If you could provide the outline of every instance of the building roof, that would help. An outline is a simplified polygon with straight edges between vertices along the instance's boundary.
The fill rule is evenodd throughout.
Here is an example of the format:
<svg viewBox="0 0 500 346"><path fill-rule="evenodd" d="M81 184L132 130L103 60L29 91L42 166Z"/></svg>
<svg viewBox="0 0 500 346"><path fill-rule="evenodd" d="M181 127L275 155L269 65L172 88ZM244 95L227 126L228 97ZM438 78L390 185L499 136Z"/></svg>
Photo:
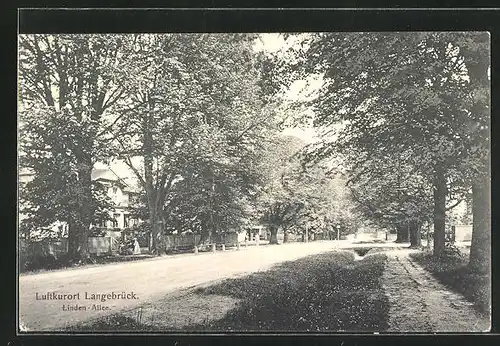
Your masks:
<svg viewBox="0 0 500 346"><path fill-rule="evenodd" d="M93 167L91 174L91 180L100 180L112 182L120 185L124 187L124 191L132 193L138 193L137 189L129 184L122 178L119 176L109 167L99 168ZM19 177L25 177L32 178L35 174L31 169L19 168Z"/></svg>
<svg viewBox="0 0 500 346"><path fill-rule="evenodd" d="M112 181L116 181L120 180L118 176L112 172L109 168L93 168L92 172L91 173L91 179L94 180L99 180L99 179Z"/></svg>
<svg viewBox="0 0 500 346"><path fill-rule="evenodd" d="M19 168L18 171L19 176L30 176L34 175L34 173L32 169L26 168Z"/></svg>
<svg viewBox="0 0 500 346"><path fill-rule="evenodd" d="M91 176L92 180L100 180L109 181L119 185L123 188L128 192L132 192L134 191L132 187L112 170L112 169L108 167L102 168L96 168L94 167L91 173Z"/></svg>

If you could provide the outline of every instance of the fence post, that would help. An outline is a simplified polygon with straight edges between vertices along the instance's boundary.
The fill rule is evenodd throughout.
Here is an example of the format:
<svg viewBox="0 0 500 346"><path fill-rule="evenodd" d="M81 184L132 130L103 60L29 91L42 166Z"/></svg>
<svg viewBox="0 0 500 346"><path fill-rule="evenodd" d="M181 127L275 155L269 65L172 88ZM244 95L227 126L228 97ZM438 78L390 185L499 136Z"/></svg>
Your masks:
<svg viewBox="0 0 500 346"><path fill-rule="evenodd" d="M240 250L240 243L238 240L237 245L237 250Z"/></svg>
<svg viewBox="0 0 500 346"><path fill-rule="evenodd" d="M225 251L225 244L222 244L222 251Z"/></svg>

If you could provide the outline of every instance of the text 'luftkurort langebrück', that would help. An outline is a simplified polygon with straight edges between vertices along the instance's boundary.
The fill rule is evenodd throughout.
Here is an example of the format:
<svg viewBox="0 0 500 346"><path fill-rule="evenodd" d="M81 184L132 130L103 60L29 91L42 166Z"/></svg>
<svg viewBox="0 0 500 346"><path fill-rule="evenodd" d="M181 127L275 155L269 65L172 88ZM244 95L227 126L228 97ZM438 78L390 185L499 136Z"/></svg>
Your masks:
<svg viewBox="0 0 500 346"><path fill-rule="evenodd" d="M135 292L119 292L97 293L88 292L66 293L50 292L42 293L36 292L35 299L38 300L82 300L80 299L88 300L92 300L104 302L110 300L130 300L139 299Z"/></svg>

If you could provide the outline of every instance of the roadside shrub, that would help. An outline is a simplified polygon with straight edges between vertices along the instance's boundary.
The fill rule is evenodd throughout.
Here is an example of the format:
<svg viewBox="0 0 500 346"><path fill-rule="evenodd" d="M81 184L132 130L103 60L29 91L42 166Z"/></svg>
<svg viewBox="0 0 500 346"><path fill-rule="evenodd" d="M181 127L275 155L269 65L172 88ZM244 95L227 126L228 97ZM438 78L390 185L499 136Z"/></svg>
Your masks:
<svg viewBox="0 0 500 346"><path fill-rule="evenodd" d="M439 257L440 260L459 263L464 261L465 257L460 249L454 245L450 243L446 243L445 247L444 248L440 254Z"/></svg>
<svg viewBox="0 0 500 346"><path fill-rule="evenodd" d="M70 266L73 264L68 254L63 254L57 257L51 254L44 254L40 255L30 256L25 259L24 263L20 263L20 272L35 271L44 269L49 270L57 269Z"/></svg>
<svg viewBox="0 0 500 346"><path fill-rule="evenodd" d="M89 233L89 237L100 237L105 236L107 228L99 228L95 227L95 228L90 229Z"/></svg>
<svg viewBox="0 0 500 346"><path fill-rule="evenodd" d="M56 265L57 261L55 257L51 255L45 256L37 255L39 256L33 256L27 259L24 266L24 271L27 271L43 269L45 268L50 269L54 268Z"/></svg>

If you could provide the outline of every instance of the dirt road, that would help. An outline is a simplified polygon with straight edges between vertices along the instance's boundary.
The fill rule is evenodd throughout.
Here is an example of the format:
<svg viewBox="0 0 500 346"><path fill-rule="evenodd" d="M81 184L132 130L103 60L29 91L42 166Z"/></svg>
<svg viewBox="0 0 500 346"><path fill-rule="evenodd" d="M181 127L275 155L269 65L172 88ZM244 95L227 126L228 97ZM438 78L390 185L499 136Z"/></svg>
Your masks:
<svg viewBox="0 0 500 346"><path fill-rule="evenodd" d="M389 332L483 332L489 330L491 321L479 315L466 299L462 295L452 292L440 283L408 256L412 250L393 250L385 252L388 258L382 280L386 294L389 299L390 305Z"/></svg>
<svg viewBox="0 0 500 346"><path fill-rule="evenodd" d="M451 292L407 256L412 250L397 248L408 244L353 244L349 241L317 241L309 243L294 243L277 246L264 246L243 248L239 251L231 250L225 252L192 254L162 257L147 260L57 271L20 276L19 281L19 313L20 329L26 331L55 331L102 316L118 312L135 311L138 307L153 306L167 295L176 294L179 290L257 271L269 269L274 264L337 249L360 247L394 247L383 252L389 257L381 280L390 304L389 332L477 332L489 330L490 323L477 313L461 295ZM99 294L116 294L104 301L95 299ZM40 299L58 297L57 294L67 294L63 299ZM194 311L199 308L198 303L194 300L191 305ZM129 295L121 299L115 297L123 292ZM220 312L227 310L225 305ZM212 301L210 308L215 308Z"/></svg>
<svg viewBox="0 0 500 346"><path fill-rule="evenodd" d="M42 273L29 275L22 275L19 280L19 312L20 330L29 331L57 331L67 326L100 316L134 308L140 305L153 302L168 293L180 289L243 274L267 269L274 264L332 250L336 248L350 246L350 242L322 241L306 243L293 243L276 246L264 246L243 248L239 251L233 250L224 252L192 254L157 258L130 263L123 263ZM103 302L99 300L89 299L99 294L113 293L128 293L128 299L107 299ZM62 299L39 300L44 297L54 298L53 292L68 295Z"/></svg>

